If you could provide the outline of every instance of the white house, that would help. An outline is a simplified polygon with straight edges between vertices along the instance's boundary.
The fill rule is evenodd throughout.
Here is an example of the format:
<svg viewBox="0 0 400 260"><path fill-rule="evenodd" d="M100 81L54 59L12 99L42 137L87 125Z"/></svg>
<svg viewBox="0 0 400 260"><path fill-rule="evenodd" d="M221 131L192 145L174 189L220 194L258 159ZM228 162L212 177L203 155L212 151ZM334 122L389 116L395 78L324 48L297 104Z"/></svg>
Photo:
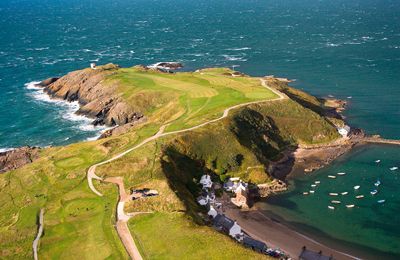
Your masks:
<svg viewBox="0 0 400 260"><path fill-rule="evenodd" d="M90 63L91 70L92 68L93 70L96 69L96 63Z"/></svg>
<svg viewBox="0 0 400 260"><path fill-rule="evenodd" d="M229 231L229 235L233 237L234 238L243 234L241 230L241 228L237 223L235 220L234 223L232 227L231 227Z"/></svg>
<svg viewBox="0 0 400 260"><path fill-rule="evenodd" d="M344 127L338 128L338 132L341 136L342 134L342 137L347 137L349 135L350 131L350 127L346 125Z"/></svg>
<svg viewBox="0 0 400 260"><path fill-rule="evenodd" d="M208 204L209 200L210 199L208 195L204 197L205 196L202 196L198 197L197 202L202 206L204 206Z"/></svg>
<svg viewBox="0 0 400 260"><path fill-rule="evenodd" d="M245 191L246 191L247 187L247 184L243 182L239 182L234 191L236 192L234 193L239 193Z"/></svg>
<svg viewBox="0 0 400 260"><path fill-rule="evenodd" d="M218 214L217 210L211 205L210 204L208 211L208 213L207 214L213 218L215 218Z"/></svg>
<svg viewBox="0 0 400 260"><path fill-rule="evenodd" d="M211 178L210 175L206 174L208 175L203 175L200 180L200 184L204 185L203 186L203 190L205 188L211 188L212 184Z"/></svg>

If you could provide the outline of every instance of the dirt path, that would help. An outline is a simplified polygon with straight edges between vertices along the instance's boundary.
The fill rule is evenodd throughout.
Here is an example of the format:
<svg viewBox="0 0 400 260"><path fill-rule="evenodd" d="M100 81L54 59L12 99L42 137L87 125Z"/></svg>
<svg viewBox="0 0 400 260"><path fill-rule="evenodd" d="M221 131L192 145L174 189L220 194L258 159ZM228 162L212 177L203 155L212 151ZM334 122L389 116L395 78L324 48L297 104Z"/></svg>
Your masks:
<svg viewBox="0 0 400 260"><path fill-rule="evenodd" d="M44 215L44 211L43 207L40 211L39 220L39 227L37 235L33 242L33 243L32 247L34 256L34 260L38 260L38 245L41 235L42 237L44 226L43 228Z"/></svg>
<svg viewBox="0 0 400 260"><path fill-rule="evenodd" d="M265 79L260 79L262 86L270 90L278 96L278 98L266 100L248 102L236 105L225 109L221 117L211 120L190 128L164 133L164 131L167 125L161 126L159 131L154 135L144 140L140 143L109 159L93 165L88 169L87 176L88 185L93 192L99 196L104 196L93 186L93 179L113 183L117 185L119 189L119 201L117 207L117 221L116 228L119 236L130 257L135 260L141 260L142 258L130 233L127 222L131 216L126 214L124 211L124 207L125 201L130 198L126 193L122 177L113 177L104 179L96 175L95 171L97 166L103 165L118 159L148 143L161 137L191 131L221 120L225 118L229 115L229 112L235 109L253 104L263 103L287 99L287 96L276 90L268 86Z"/></svg>

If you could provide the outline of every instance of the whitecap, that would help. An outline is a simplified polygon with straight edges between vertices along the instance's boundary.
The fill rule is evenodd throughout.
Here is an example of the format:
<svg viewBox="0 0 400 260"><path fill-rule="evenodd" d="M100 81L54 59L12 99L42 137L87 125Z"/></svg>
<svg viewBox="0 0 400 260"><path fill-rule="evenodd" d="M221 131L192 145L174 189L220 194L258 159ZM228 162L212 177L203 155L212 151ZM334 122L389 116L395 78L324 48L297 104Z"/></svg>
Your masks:
<svg viewBox="0 0 400 260"><path fill-rule="evenodd" d="M224 60L233 61L246 61L248 60L244 58L244 57L236 55L221 55L226 59Z"/></svg>
<svg viewBox="0 0 400 260"><path fill-rule="evenodd" d="M14 148L0 148L0 153L6 152L9 151L16 149Z"/></svg>
<svg viewBox="0 0 400 260"><path fill-rule="evenodd" d="M241 48L229 48L225 50L235 51L250 50L252 49L249 47L243 47Z"/></svg>

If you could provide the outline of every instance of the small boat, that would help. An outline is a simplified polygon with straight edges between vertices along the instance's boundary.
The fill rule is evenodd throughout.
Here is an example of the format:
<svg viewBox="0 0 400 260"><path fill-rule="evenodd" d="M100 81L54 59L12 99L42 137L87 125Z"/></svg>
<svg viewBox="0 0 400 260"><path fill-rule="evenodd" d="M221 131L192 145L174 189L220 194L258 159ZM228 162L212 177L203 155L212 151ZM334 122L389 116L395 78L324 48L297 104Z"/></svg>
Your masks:
<svg viewBox="0 0 400 260"><path fill-rule="evenodd" d="M381 183L378 179L374 184L377 188Z"/></svg>
<svg viewBox="0 0 400 260"><path fill-rule="evenodd" d="M338 204L340 204L342 202L337 200L332 200L331 203Z"/></svg>
<svg viewBox="0 0 400 260"><path fill-rule="evenodd" d="M372 194L370 195L374 195L378 193L378 190L374 190L370 192Z"/></svg>
<svg viewBox="0 0 400 260"><path fill-rule="evenodd" d="M314 190L310 190L309 193L313 194L315 191Z"/></svg>
<svg viewBox="0 0 400 260"><path fill-rule="evenodd" d="M334 210L336 208L333 206L328 206L329 209Z"/></svg>
<svg viewBox="0 0 400 260"><path fill-rule="evenodd" d="M333 175L328 175L328 179L329 178L335 179L337 177Z"/></svg>
<svg viewBox="0 0 400 260"><path fill-rule="evenodd" d="M330 196L338 196L338 193L329 193Z"/></svg>
<svg viewBox="0 0 400 260"><path fill-rule="evenodd" d="M347 195L349 193L347 192L342 192L341 195Z"/></svg>
<svg viewBox="0 0 400 260"><path fill-rule="evenodd" d="M358 185L357 185L353 187L355 188L353 189L357 190L361 187Z"/></svg>
<svg viewBox="0 0 400 260"><path fill-rule="evenodd" d="M348 208L352 208L356 205L352 204L350 204L345 206Z"/></svg>
<svg viewBox="0 0 400 260"><path fill-rule="evenodd" d="M303 192L303 195L308 195L310 193L306 192Z"/></svg>
<svg viewBox="0 0 400 260"><path fill-rule="evenodd" d="M375 161L375 163L380 163L382 161L378 159L378 160Z"/></svg>
<svg viewBox="0 0 400 260"><path fill-rule="evenodd" d="M339 173L336 174L338 175L345 175L347 173L343 172L339 172Z"/></svg>
<svg viewBox="0 0 400 260"><path fill-rule="evenodd" d="M315 181L315 184L320 184L320 181Z"/></svg>
<svg viewBox="0 0 400 260"><path fill-rule="evenodd" d="M355 198L359 199L364 198L364 195L359 195L355 197Z"/></svg>
<svg viewBox="0 0 400 260"><path fill-rule="evenodd" d="M385 200L383 199L381 200L376 201L381 204L385 202Z"/></svg>
<svg viewBox="0 0 400 260"><path fill-rule="evenodd" d="M393 171L397 170L399 168L397 167L391 167L390 170Z"/></svg>
<svg viewBox="0 0 400 260"><path fill-rule="evenodd" d="M311 187L316 187L316 184L311 184Z"/></svg>
<svg viewBox="0 0 400 260"><path fill-rule="evenodd" d="M352 96L348 96L347 99L352 99Z"/></svg>

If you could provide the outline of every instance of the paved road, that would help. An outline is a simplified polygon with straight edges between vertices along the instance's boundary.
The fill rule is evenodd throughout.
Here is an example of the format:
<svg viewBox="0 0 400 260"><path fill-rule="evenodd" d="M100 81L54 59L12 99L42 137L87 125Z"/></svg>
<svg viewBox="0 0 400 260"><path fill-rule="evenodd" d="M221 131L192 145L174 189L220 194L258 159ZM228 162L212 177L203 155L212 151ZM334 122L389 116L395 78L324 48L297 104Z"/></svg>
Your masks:
<svg viewBox="0 0 400 260"><path fill-rule="evenodd" d="M287 99L287 96L276 90L268 86L265 79L260 79L262 86L270 90L278 96L277 98L273 99L259 101L255 101L239 104L225 109L222 116L218 118L205 122L196 126L185 129L164 133L164 131L167 125L163 125L155 135L146 139L137 145L109 159L91 166L87 173L87 179L90 189L99 196L104 196L93 186L93 178L102 181L110 182L118 185L120 194L120 198L117 207L117 232L129 255L135 260L141 260L142 258L137 248L128 228L127 223L130 217L130 216L124 213L124 206L126 195L122 179L121 177L108 178L104 180L100 177L96 175L95 171L97 166L103 165L118 159L148 143L161 137L191 131L221 120L227 117L232 110L249 105L269 102Z"/></svg>
<svg viewBox="0 0 400 260"><path fill-rule="evenodd" d="M33 247L34 260L38 260L38 245L41 235L42 237L44 226L43 228L44 214L44 210L43 207L40 211L39 220L39 227L37 235L33 242L32 249Z"/></svg>

